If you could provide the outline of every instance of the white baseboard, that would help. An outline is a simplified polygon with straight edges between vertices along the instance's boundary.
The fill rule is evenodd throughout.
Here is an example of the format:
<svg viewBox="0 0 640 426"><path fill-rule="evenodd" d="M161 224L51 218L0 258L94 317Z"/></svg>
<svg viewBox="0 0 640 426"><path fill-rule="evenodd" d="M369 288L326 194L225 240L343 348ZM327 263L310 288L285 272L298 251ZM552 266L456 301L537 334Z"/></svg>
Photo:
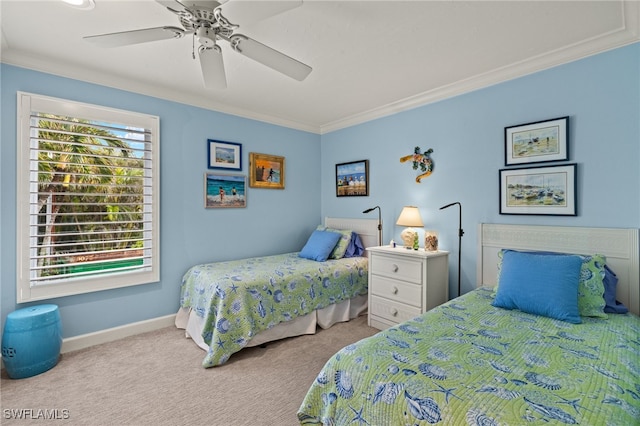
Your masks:
<svg viewBox="0 0 640 426"><path fill-rule="evenodd" d="M165 316L138 322L86 334L63 339L61 350L62 353L83 349L99 344L106 343L134 335L155 330L175 325L175 314Z"/></svg>
<svg viewBox="0 0 640 426"><path fill-rule="evenodd" d="M86 334L63 339L61 350L62 353L83 349L96 345L113 341L134 335L159 329L175 325L175 314L165 316L156 318L129 324ZM0 370L4 369L4 364L0 358Z"/></svg>

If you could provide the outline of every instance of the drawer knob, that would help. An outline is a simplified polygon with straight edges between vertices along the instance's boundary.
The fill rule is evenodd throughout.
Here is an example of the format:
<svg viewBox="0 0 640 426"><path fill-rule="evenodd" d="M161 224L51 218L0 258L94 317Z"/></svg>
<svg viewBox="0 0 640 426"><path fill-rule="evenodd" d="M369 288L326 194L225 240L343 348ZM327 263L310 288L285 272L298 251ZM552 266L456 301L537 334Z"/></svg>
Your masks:
<svg viewBox="0 0 640 426"><path fill-rule="evenodd" d="M393 317L397 316L398 312L397 309L394 308L391 313Z"/></svg>
<svg viewBox="0 0 640 426"><path fill-rule="evenodd" d="M394 294L394 295L398 293L398 291L399 291L397 287L394 286L393 289L392 293Z"/></svg>
<svg viewBox="0 0 640 426"><path fill-rule="evenodd" d="M394 264L392 266L392 272L397 272L399 269L398 265Z"/></svg>

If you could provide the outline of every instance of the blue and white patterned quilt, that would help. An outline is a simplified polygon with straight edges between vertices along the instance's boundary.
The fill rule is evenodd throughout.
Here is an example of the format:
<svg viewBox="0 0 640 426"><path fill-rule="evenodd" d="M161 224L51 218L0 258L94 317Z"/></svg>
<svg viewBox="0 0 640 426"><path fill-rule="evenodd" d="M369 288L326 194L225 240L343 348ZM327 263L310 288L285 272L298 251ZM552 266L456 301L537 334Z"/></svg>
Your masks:
<svg viewBox="0 0 640 426"><path fill-rule="evenodd" d="M573 324L535 315L492 307L493 292L487 289L477 289L423 315L343 348L329 360L312 385L298 411L300 424L344 425L348 424L371 425L549 425L553 424L608 425L640 425L640 318L633 315L609 315L609 319L583 318L583 324Z"/></svg>
<svg viewBox="0 0 640 426"><path fill-rule="evenodd" d="M197 265L185 273L181 286L180 306L184 308L191 308L199 316L206 319L202 337L209 348L203 363L204 368L224 364L232 354L242 349L255 335L282 322L289 321L318 309L367 293L367 257L355 257L319 262L301 258L295 253Z"/></svg>

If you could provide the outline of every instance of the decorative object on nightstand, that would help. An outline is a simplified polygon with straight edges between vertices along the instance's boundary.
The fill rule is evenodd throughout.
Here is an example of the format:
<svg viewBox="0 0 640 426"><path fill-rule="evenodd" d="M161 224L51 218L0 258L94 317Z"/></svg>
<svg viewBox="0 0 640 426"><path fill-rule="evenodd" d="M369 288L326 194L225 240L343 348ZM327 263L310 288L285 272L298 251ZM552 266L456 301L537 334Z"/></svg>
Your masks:
<svg viewBox="0 0 640 426"><path fill-rule="evenodd" d="M382 245L382 233L381 214L381 210L379 206L374 206L376 207L365 209L362 213L364 214L369 213L377 208L378 212L378 227L377 227L379 235L379 245Z"/></svg>
<svg viewBox="0 0 640 426"><path fill-rule="evenodd" d="M425 251L437 251L438 249L438 232L434 230L425 230L425 248L424 246Z"/></svg>
<svg viewBox="0 0 640 426"><path fill-rule="evenodd" d="M368 247L369 265L369 302L368 325L382 330L415 317L447 301L449 284L448 252L444 251L433 252L395 249L390 246Z"/></svg>
<svg viewBox="0 0 640 426"><path fill-rule="evenodd" d="M457 204L459 207L459 218L458 239L458 291L457 296L459 297L461 294L461 239L464 234L462 227L462 207L460 202L455 202L446 205L440 208L440 210L445 209L452 206Z"/></svg>
<svg viewBox="0 0 640 426"><path fill-rule="evenodd" d="M395 225L408 227L402 231L401 235L405 248L409 249L413 248L417 250L417 238L418 232L411 228L416 227L424 227L418 208L414 206L405 206L402 211Z"/></svg>
<svg viewBox="0 0 640 426"><path fill-rule="evenodd" d="M421 174L415 179L417 183L420 183L422 178L427 177L432 173L433 167L433 162L429 155L433 152L433 149L429 149L423 153L420 152L420 147L416 146L414 150L414 154L401 157L399 162L403 163L411 160L412 162L413 169L416 170L420 167L420 168L423 173Z"/></svg>

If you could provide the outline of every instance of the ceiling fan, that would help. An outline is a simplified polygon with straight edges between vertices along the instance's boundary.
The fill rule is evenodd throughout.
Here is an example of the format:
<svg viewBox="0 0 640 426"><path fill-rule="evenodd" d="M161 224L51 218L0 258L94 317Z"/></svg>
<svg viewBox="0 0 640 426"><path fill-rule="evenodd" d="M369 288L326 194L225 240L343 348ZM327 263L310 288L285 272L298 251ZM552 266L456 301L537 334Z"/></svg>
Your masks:
<svg viewBox="0 0 640 426"><path fill-rule="evenodd" d="M268 1L258 1L230 0L223 3L211 0L155 0L177 16L183 28L168 26L135 30L84 37L85 40L101 47L116 47L168 39L178 39L193 33L194 41L194 50L192 54L195 60L195 41L199 44L197 49L205 85L206 88L222 89L227 88L222 52L217 42L221 40L227 42L233 50L245 56L299 81L304 80L313 69L309 66L278 51L235 31L240 26L232 24L226 16L242 18L245 22L254 22L302 5L302 0Z"/></svg>

